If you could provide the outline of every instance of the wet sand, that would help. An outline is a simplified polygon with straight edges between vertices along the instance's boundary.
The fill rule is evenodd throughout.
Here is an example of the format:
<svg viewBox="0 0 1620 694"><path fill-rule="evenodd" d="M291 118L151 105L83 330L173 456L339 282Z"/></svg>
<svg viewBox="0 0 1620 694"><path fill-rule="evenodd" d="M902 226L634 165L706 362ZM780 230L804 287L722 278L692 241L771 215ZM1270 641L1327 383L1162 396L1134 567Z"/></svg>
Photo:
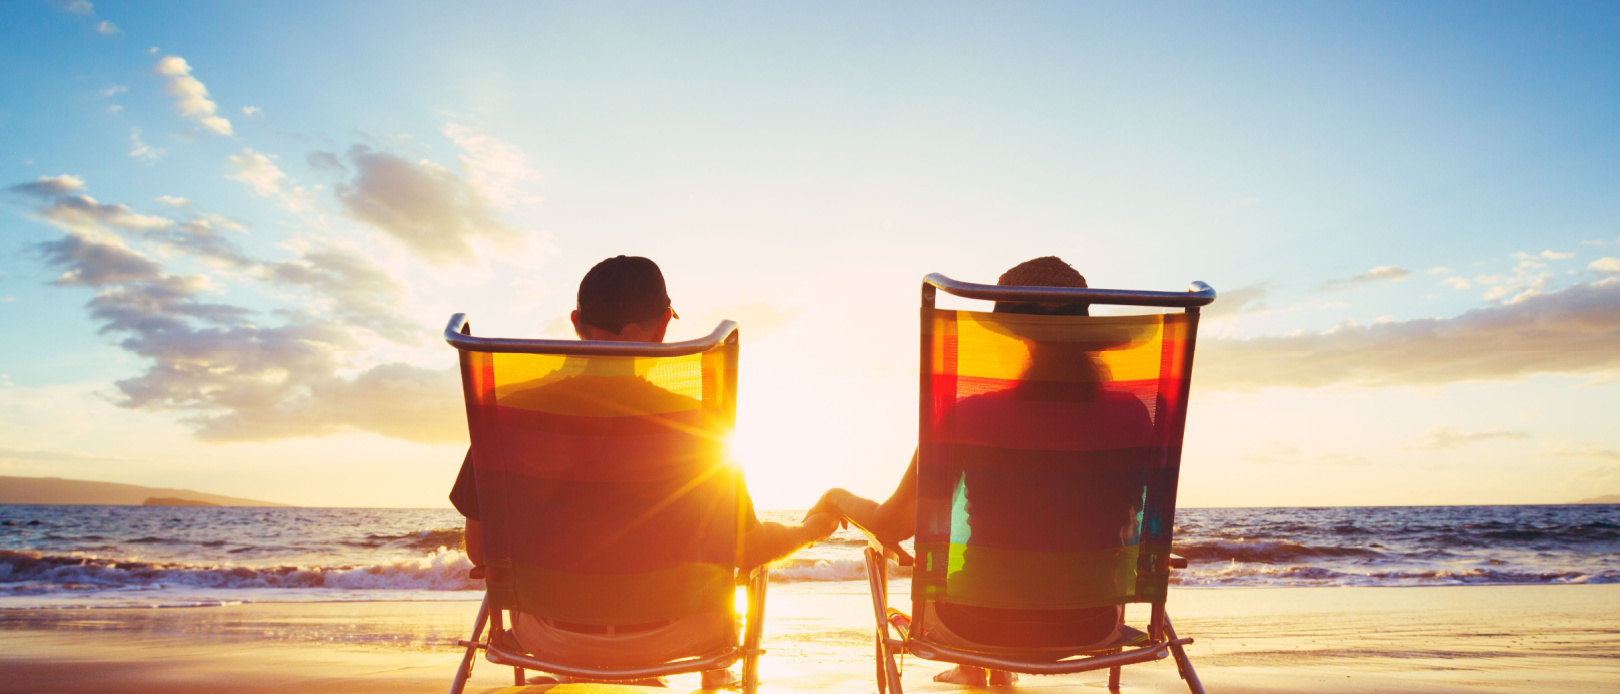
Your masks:
<svg viewBox="0 0 1620 694"><path fill-rule="evenodd" d="M1210 692L1620 692L1620 585L1382 588L1173 589L1169 611L1182 635L1198 639L1188 652ZM477 602L372 602L259 604L200 608L76 610L0 610L0 692L443 692L460 656L452 641L466 637ZM858 583L773 585L770 595L761 691L874 691L869 601ZM1169 660L1125 668L1124 691L1185 692ZM1026 677L1013 689L1037 692L1104 692L1105 672L1054 677ZM909 692L962 692L967 688L932 683L929 678L944 666L907 658L904 681ZM480 662L468 691L485 692L511 687L511 670ZM671 678L673 691L692 691L696 676ZM1133 607L1132 622L1146 615Z"/></svg>

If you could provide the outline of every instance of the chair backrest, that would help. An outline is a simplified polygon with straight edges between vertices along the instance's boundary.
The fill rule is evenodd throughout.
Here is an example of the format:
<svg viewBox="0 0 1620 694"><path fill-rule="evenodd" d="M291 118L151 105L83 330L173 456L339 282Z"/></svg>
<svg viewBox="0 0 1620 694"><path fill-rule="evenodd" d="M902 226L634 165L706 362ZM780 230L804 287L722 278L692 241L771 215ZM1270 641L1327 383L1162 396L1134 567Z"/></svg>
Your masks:
<svg viewBox="0 0 1620 694"><path fill-rule="evenodd" d="M726 322L709 339L670 344L495 340L465 337L454 319L446 336L460 351L491 606L569 622L602 625L640 624L732 608L742 479L726 455L726 440L734 424L738 345L734 323Z"/></svg>
<svg viewBox="0 0 1620 694"><path fill-rule="evenodd" d="M915 614L923 614L928 603L1015 610L1066 610L1138 602L1163 603L1166 594L1177 485L1198 303L1185 313L1102 317L987 313L934 309L930 290L923 309L917 526L913 595ZM951 284L1000 291L1019 289Z"/></svg>

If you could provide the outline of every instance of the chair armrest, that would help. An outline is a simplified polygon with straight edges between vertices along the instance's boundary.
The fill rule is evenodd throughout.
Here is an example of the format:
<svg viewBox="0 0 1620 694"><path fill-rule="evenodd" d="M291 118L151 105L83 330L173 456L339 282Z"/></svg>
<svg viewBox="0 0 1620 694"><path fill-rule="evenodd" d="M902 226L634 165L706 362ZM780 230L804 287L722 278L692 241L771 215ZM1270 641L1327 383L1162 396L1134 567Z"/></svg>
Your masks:
<svg viewBox="0 0 1620 694"><path fill-rule="evenodd" d="M871 531L850 519L849 524L862 532L867 538L870 547L889 560L894 561L901 566L914 566L914 558L897 543L880 539Z"/></svg>
<svg viewBox="0 0 1620 694"><path fill-rule="evenodd" d="M1172 554L1170 557L1170 567L1177 569L1184 569L1188 567L1188 559Z"/></svg>

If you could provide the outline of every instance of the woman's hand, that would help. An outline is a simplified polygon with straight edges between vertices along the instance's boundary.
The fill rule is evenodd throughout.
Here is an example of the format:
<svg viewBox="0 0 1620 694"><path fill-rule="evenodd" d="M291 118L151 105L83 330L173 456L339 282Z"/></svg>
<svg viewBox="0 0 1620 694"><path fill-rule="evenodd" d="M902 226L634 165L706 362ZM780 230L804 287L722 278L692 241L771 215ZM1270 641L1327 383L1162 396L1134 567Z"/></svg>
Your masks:
<svg viewBox="0 0 1620 694"><path fill-rule="evenodd" d="M808 524L811 517L820 514L830 515L836 519L836 526L848 529L848 521L842 508L839 504L840 500L849 496L849 492L840 488L833 488L824 493L817 503L807 511L801 523Z"/></svg>

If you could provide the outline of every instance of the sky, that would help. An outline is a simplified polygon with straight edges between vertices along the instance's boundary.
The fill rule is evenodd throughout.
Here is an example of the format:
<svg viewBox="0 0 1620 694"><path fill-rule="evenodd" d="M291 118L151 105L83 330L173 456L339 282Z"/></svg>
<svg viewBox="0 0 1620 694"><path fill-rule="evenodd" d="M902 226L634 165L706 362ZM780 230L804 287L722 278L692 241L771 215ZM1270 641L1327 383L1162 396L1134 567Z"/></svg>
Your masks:
<svg viewBox="0 0 1620 694"><path fill-rule="evenodd" d="M1183 507L1555 503L1620 492L1620 143L1620 10L1614 3L479 3L152 3L14 0L0 5L0 315L0 475L55 476L189 489L303 505L443 507L467 440L454 351L438 337L452 312L469 313L475 335L566 338L577 279L603 257L644 254L661 264L678 312L671 339L701 336L727 317L743 326L737 449L759 508L804 508L834 485L880 499L894 487L916 442L917 288L927 272L984 283L1031 256L1060 255L1097 287L1174 290L1205 280L1221 294L1202 320L1179 494Z"/></svg>

